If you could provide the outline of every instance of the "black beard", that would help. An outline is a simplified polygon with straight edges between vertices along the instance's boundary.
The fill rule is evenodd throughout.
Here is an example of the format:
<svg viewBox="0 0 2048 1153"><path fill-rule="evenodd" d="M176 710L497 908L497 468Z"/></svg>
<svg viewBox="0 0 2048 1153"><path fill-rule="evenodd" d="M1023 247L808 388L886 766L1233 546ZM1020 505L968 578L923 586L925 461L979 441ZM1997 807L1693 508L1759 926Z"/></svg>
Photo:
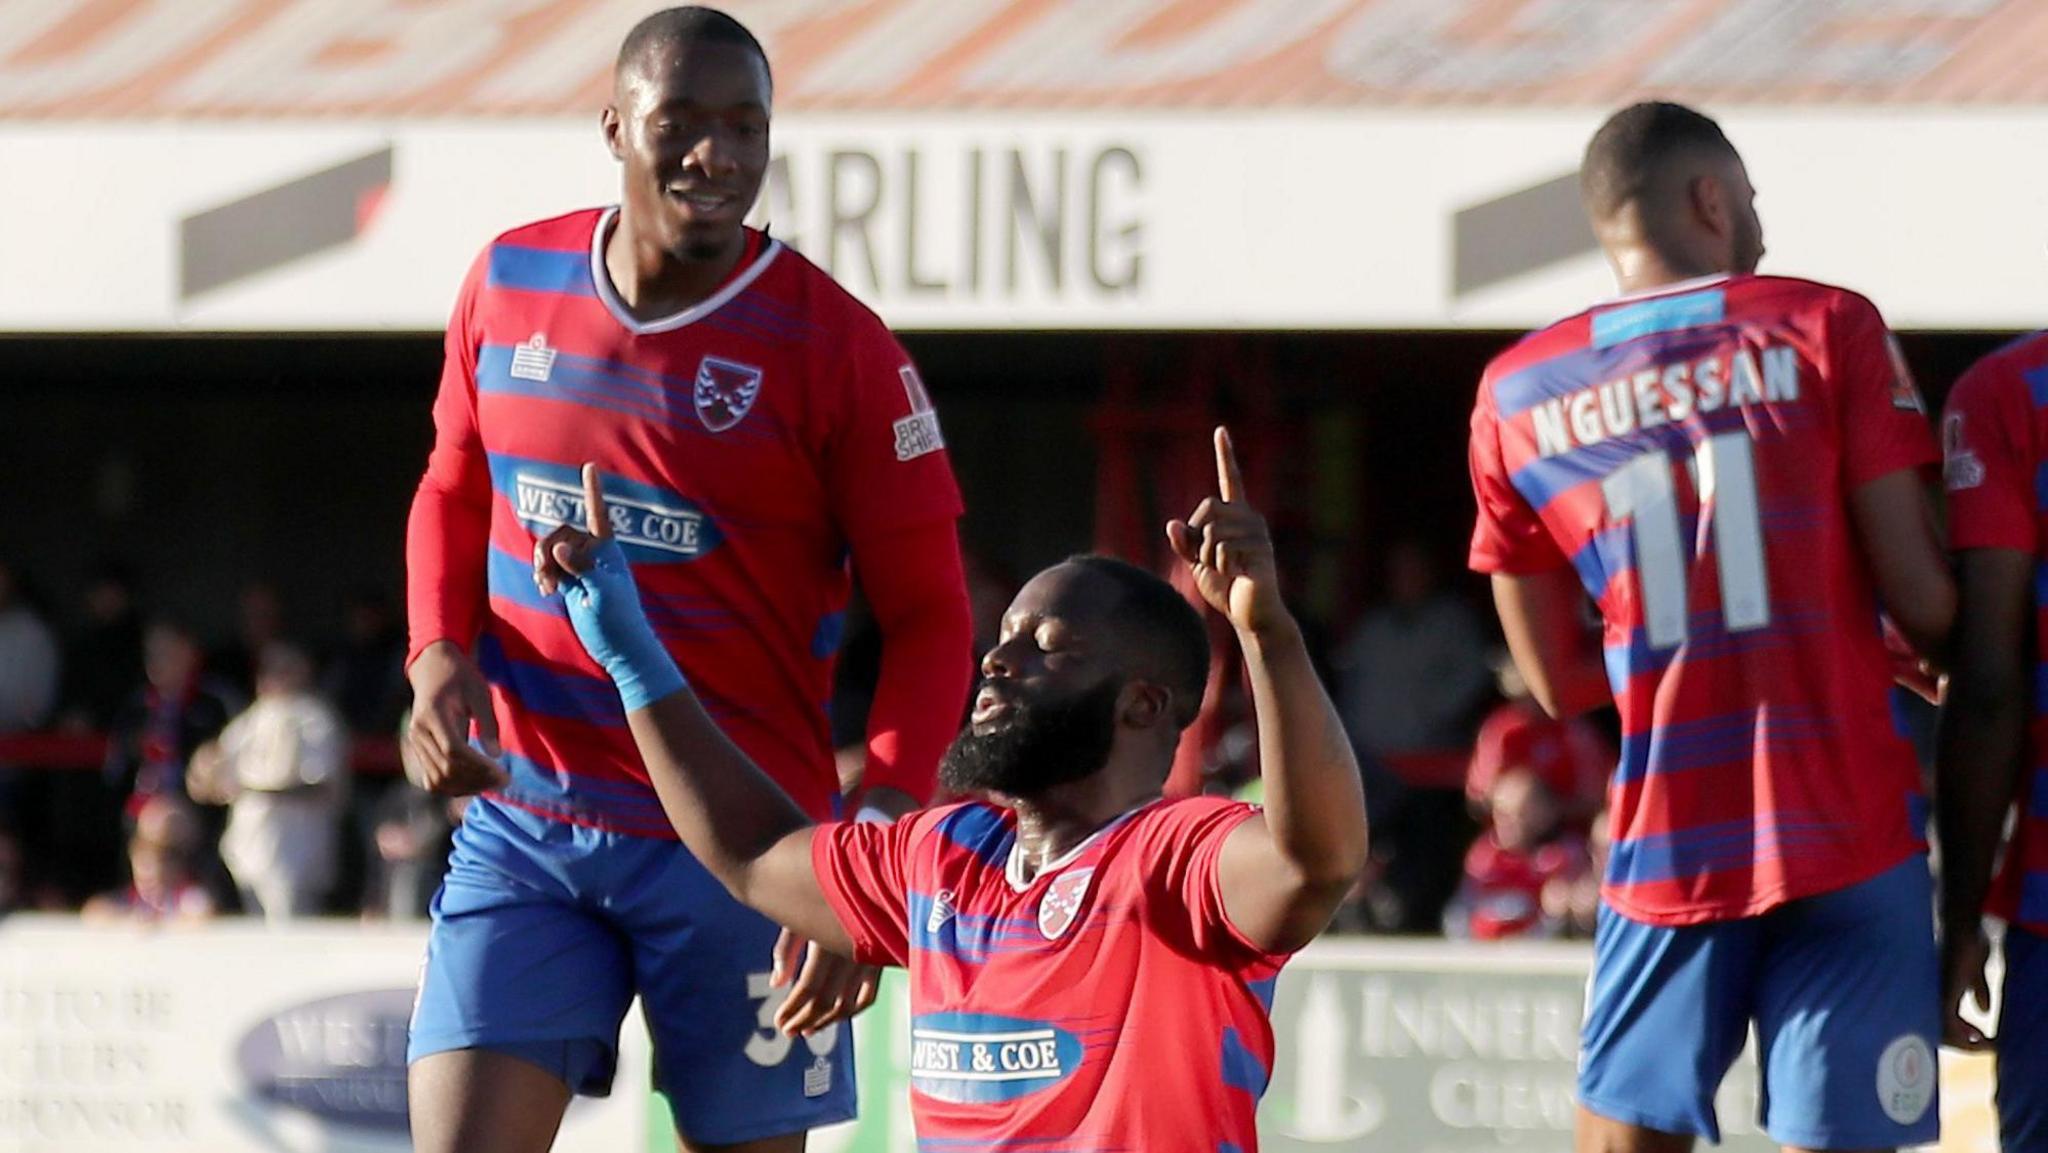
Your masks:
<svg viewBox="0 0 2048 1153"><path fill-rule="evenodd" d="M977 734L970 724L945 752L938 771L940 784L954 793L990 793L1023 798L1036 797L1056 786L1092 776L1106 765L1114 739L1116 706L1122 685L1111 680L1066 702L1050 704L1017 704L1001 728Z"/></svg>

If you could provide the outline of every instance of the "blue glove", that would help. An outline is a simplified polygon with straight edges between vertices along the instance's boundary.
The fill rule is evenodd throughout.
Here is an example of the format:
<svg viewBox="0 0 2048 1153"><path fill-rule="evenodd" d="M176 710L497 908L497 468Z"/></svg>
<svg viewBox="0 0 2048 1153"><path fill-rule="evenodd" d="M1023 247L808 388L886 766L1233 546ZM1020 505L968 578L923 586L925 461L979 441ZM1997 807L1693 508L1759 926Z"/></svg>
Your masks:
<svg viewBox="0 0 2048 1153"><path fill-rule="evenodd" d="M641 605L631 571L616 540L605 539L596 547L591 568L580 574L565 574L561 591L576 633L586 650L614 681L628 713L682 689L687 682L651 627Z"/></svg>

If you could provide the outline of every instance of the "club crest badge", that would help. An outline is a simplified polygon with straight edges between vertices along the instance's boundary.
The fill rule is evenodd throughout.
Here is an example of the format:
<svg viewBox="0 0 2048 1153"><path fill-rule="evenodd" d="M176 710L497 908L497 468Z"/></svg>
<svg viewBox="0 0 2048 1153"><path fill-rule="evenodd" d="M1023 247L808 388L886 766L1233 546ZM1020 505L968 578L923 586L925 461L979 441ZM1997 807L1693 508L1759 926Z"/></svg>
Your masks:
<svg viewBox="0 0 2048 1153"><path fill-rule="evenodd" d="M700 362L694 381L694 407L704 426L711 432L720 433L735 427L746 417L759 395L762 386L763 374L761 368L706 355Z"/></svg>
<svg viewBox="0 0 2048 1153"><path fill-rule="evenodd" d="M1056 940L1063 936L1076 921L1091 881L1094 867L1069 870L1053 881L1042 898L1038 910L1038 926L1041 933L1047 940Z"/></svg>

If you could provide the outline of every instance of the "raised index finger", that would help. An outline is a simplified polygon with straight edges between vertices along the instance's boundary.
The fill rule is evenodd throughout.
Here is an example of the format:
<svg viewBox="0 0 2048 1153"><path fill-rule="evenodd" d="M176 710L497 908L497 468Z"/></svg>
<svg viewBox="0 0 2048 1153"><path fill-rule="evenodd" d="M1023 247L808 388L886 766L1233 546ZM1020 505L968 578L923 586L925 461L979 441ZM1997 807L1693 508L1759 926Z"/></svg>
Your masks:
<svg viewBox="0 0 2048 1153"><path fill-rule="evenodd" d="M605 504L601 478L595 463L584 463L581 472L586 512L586 529L591 535L600 539L606 539L612 536Z"/></svg>
<svg viewBox="0 0 2048 1153"><path fill-rule="evenodd" d="M1243 486L1240 467L1235 456L1233 442L1227 427L1218 426L1214 435L1217 462L1219 495L1222 501L1229 503L1238 501L1241 497Z"/></svg>

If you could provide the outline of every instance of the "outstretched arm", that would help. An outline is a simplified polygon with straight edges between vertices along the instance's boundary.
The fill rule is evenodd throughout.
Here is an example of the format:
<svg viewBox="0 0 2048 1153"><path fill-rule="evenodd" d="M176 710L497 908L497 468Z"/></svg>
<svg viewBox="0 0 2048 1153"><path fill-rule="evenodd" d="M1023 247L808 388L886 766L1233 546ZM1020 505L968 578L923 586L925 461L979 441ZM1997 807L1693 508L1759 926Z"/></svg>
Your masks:
<svg viewBox="0 0 2048 1153"><path fill-rule="evenodd" d="M1246 938L1270 952L1287 952L1301 947L1322 931L1366 863L1367 832L1361 774L1340 720L1312 665L1298 625L1281 600L1271 542L1263 516L1242 500L1242 480L1227 430L1216 430L1219 494L1203 503L1188 520L1169 523L1168 534L1175 551L1190 567L1203 598L1231 622L1243 650L1258 723L1265 812L1233 829L1222 848L1218 866L1225 913Z"/></svg>
<svg viewBox="0 0 2048 1153"><path fill-rule="evenodd" d="M647 623L626 560L610 536L601 487L594 465L583 469L587 531L563 526L544 539L536 550L536 579L544 595L562 591L579 639L618 686L632 732L662 806L684 844L738 900L842 956L852 951L851 938L824 897L812 863L813 824L791 799L723 734L704 709Z"/></svg>
<svg viewBox="0 0 2048 1153"><path fill-rule="evenodd" d="M1611 703L1612 697L1601 650L1581 619L1580 610L1586 596L1574 569L1568 566L1526 573L1496 572L1492 578L1493 594L1510 652L1534 699L1549 715L1561 719L1574 717Z"/></svg>

